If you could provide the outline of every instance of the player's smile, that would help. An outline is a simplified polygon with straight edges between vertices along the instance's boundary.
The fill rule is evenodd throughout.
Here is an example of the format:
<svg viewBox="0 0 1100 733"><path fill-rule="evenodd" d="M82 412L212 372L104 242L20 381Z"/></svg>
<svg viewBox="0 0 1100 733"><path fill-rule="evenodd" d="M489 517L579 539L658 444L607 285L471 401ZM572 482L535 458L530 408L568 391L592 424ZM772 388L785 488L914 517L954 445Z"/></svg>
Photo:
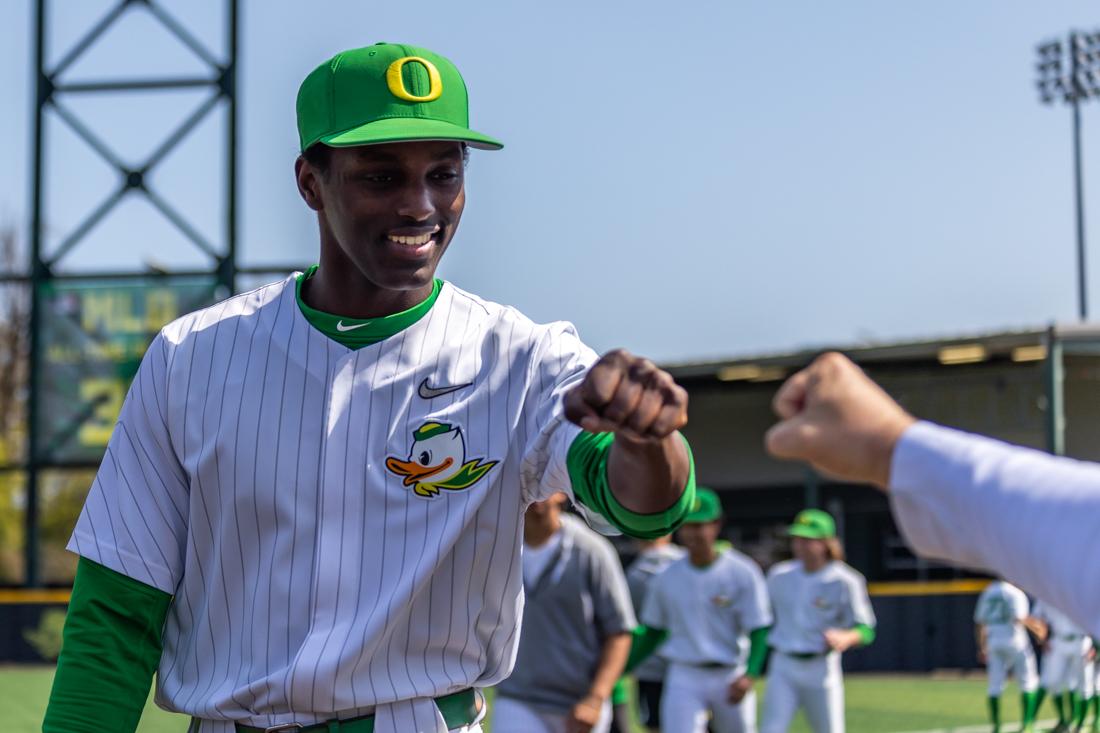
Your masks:
<svg viewBox="0 0 1100 733"><path fill-rule="evenodd" d="M431 255L433 249L439 244L441 228L438 224L431 227L406 227L390 230L386 235L385 239L395 256L411 260L427 260Z"/></svg>

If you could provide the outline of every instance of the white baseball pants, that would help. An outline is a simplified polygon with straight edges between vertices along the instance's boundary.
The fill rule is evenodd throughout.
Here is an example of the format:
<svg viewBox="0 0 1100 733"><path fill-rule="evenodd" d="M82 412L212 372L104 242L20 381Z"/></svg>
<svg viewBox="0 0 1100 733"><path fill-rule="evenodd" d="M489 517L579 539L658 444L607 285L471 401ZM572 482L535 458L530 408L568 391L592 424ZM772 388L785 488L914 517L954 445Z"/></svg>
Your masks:
<svg viewBox="0 0 1100 733"><path fill-rule="evenodd" d="M714 733L757 733L755 692L750 692L739 705L728 702L729 685L744 673L744 669L708 669L681 664L671 663L667 671L661 702L661 733L706 733L709 724Z"/></svg>
<svg viewBox="0 0 1100 733"><path fill-rule="evenodd" d="M1010 646L993 647L988 650L987 670L988 678L988 694L994 697L1002 694L1008 676L1012 675L1016 680L1021 692L1031 692L1037 690L1039 682L1035 657L1029 644L1021 649Z"/></svg>
<svg viewBox="0 0 1100 733"><path fill-rule="evenodd" d="M845 727L843 679L839 654L833 653L809 659L800 659L775 651L771 656L763 713L762 733L786 733L798 709L802 709L814 733L844 733Z"/></svg>
<svg viewBox="0 0 1100 733"><path fill-rule="evenodd" d="M1085 661L1084 670L1082 681L1082 694L1086 699L1092 697L1098 693L1098 682L1100 682L1100 661Z"/></svg>
<svg viewBox="0 0 1100 733"><path fill-rule="evenodd" d="M1068 691L1073 692L1087 692L1087 687L1085 683L1086 667L1092 667L1084 659L1091 642L1086 639L1079 639L1075 641L1052 639L1048 651L1043 654L1041 661L1041 684L1049 693L1058 694Z"/></svg>
<svg viewBox="0 0 1100 733"><path fill-rule="evenodd" d="M549 713L535 709L521 701L510 697L497 696L491 708L491 722L490 727L493 733L565 733L568 715L564 714ZM599 721L592 729L592 733L608 733L612 719L612 708L609 700L604 704Z"/></svg>

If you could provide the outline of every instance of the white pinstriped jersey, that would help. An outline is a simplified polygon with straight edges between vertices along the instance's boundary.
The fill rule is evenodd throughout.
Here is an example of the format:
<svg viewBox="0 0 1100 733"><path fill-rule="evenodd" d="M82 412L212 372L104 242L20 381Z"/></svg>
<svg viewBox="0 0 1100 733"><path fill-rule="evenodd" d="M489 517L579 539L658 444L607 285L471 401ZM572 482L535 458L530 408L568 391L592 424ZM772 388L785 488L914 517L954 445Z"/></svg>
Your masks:
<svg viewBox="0 0 1100 733"><path fill-rule="evenodd" d="M178 319L156 337L137 374L69 547L84 557L175 596L165 626L156 697L161 706L209 720L235 720L259 727L351 716L377 704L380 731L402 727L390 702L414 699L420 715L431 698L472 686L491 686L508 675L514 661L523 606L520 552L523 511L528 503L571 488L564 458L579 429L562 418L561 397L597 358L568 324L535 325L513 309L489 303L445 283L433 308L416 324L381 342L352 352L309 326L296 302L293 276ZM224 723L201 730L233 730Z"/></svg>

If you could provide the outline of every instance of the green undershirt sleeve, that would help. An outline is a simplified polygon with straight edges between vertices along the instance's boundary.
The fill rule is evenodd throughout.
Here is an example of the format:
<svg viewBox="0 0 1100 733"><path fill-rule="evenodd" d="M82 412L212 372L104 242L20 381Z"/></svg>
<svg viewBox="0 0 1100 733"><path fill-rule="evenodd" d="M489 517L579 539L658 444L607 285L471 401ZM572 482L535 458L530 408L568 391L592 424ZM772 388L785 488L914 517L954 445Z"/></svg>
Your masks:
<svg viewBox="0 0 1100 733"><path fill-rule="evenodd" d="M612 689L611 698L611 704L615 706L629 702L629 689L626 677L621 677L615 684Z"/></svg>
<svg viewBox="0 0 1100 733"><path fill-rule="evenodd" d="M762 627L751 631L749 635L750 643L750 648L747 665L747 673L750 677L758 678L762 675L768 656L769 651L767 643L770 627Z"/></svg>
<svg viewBox="0 0 1100 733"><path fill-rule="evenodd" d="M689 462L689 475L683 492L675 503L663 511L651 514L638 514L622 506L611 491L607 470L608 457L614 438L613 433L597 433L581 432L572 442L567 455L567 467L575 498L590 509L600 514L617 529L627 535L644 539L652 539L669 534L679 527L693 502L695 494L695 471L690 447L685 439Z"/></svg>
<svg viewBox="0 0 1100 733"><path fill-rule="evenodd" d="M162 631L172 596L82 557L79 562L63 633L63 644L42 729L44 733L97 733L108 730L117 733L135 732L148 696L152 677L162 653Z"/></svg>
<svg viewBox="0 0 1100 733"><path fill-rule="evenodd" d="M852 628L860 635L862 646L867 646L873 643L876 637L875 629L869 625L865 624L857 624Z"/></svg>
<svg viewBox="0 0 1100 733"><path fill-rule="evenodd" d="M651 655L669 636L667 630L652 628L640 623L633 631L631 647L624 670L624 674L628 674Z"/></svg>

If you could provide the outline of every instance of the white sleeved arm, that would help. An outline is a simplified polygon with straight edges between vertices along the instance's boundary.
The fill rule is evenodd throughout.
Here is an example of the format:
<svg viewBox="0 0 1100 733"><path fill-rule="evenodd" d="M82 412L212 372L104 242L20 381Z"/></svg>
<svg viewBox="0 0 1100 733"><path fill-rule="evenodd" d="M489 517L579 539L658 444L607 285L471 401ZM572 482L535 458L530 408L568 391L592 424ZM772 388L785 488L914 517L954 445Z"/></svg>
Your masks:
<svg viewBox="0 0 1100 733"><path fill-rule="evenodd" d="M567 456L572 442L581 431L579 427L570 423L564 416L563 397L571 389L582 382L587 370L597 359L595 352L581 342L572 323L558 322L546 326L532 358L531 377L534 396L526 420L527 443L524 448L522 476L526 502L541 501L560 491L575 499L567 465Z"/></svg>
<svg viewBox="0 0 1100 733"><path fill-rule="evenodd" d="M186 543L189 494L188 478L175 453L168 428L166 404L166 384L168 368L165 340L159 335L151 344L131 385L105 454L68 545L69 550L122 574L167 593L173 593L182 575Z"/></svg>
<svg viewBox="0 0 1100 733"><path fill-rule="evenodd" d="M1015 618L1021 621L1027 618L1030 613L1030 603L1027 597L1028 596L1021 591L1014 600L1014 608Z"/></svg>
<svg viewBox="0 0 1100 733"><path fill-rule="evenodd" d="M973 620L975 624L985 624L987 620L988 595L989 593L988 588L982 591L977 600L973 616Z"/></svg>
<svg viewBox="0 0 1100 733"><path fill-rule="evenodd" d="M1100 584L1087 576L1088 569L1100 567L1100 466L1058 457L919 421L905 432L895 449L890 479L892 510L908 543L921 555L987 571L999 575L1063 611L1095 635L1100 635Z"/></svg>
<svg viewBox="0 0 1100 733"><path fill-rule="evenodd" d="M850 627L859 624L874 628L877 622L869 596L865 580L863 576L853 571L846 579L846 583L848 590L848 596L849 608L847 612L850 617L846 626Z"/></svg>
<svg viewBox="0 0 1100 733"><path fill-rule="evenodd" d="M657 629L667 629L669 621L664 602L661 577L659 576L652 580L641 611L640 621L647 626Z"/></svg>
<svg viewBox="0 0 1100 733"><path fill-rule="evenodd" d="M752 561L746 559L744 563L745 593L741 594L738 606L738 613L741 630L746 633L761 628L770 627L773 623L771 608L769 601L767 585L762 570Z"/></svg>

